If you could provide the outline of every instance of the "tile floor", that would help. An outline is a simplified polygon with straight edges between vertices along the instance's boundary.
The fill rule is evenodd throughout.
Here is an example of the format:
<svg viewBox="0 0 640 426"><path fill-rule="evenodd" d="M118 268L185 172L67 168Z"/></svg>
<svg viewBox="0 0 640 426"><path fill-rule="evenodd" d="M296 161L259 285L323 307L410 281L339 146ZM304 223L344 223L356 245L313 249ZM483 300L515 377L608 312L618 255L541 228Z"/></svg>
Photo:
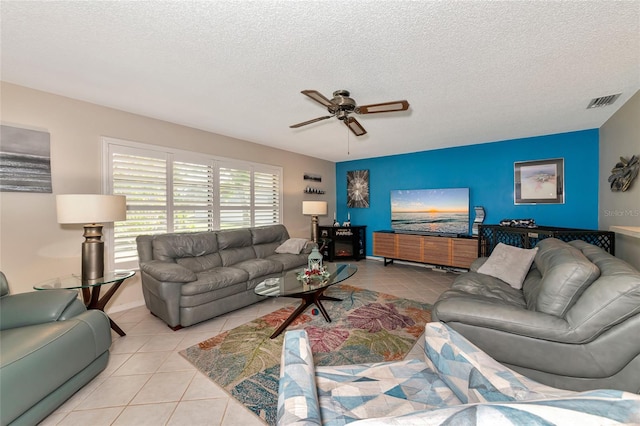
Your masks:
<svg viewBox="0 0 640 426"><path fill-rule="evenodd" d="M128 335L121 337L114 333L109 364L105 370L40 424L47 426L87 425L218 425L263 425L265 423L230 396L221 388L199 372L178 353L183 349L287 305L298 304L297 299L285 298L272 298L248 307L175 332L142 307L112 314L113 318ZM456 277L455 273L438 271L414 265L396 264L384 267L381 261L365 260L356 263L360 270L346 283L356 286L432 304L443 290L448 288ZM423 357L420 340L407 357Z"/></svg>

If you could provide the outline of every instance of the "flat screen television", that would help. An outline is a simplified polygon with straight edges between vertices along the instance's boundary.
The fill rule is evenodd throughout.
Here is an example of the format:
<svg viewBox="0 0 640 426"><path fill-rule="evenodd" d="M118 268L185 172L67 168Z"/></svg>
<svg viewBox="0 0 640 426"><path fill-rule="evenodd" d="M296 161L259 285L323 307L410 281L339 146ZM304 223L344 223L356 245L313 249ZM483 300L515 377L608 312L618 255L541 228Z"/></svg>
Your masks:
<svg viewBox="0 0 640 426"><path fill-rule="evenodd" d="M440 189L392 190L390 195L391 207L391 225L393 230L397 232L416 233L456 236L469 234L469 188L447 188Z"/></svg>

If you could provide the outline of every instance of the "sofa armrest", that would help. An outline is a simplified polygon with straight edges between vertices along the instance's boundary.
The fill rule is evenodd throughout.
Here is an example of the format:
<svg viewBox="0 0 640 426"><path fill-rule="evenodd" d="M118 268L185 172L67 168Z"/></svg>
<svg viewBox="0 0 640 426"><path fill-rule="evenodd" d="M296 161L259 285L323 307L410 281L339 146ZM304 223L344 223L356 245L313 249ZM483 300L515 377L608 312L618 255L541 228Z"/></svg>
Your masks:
<svg viewBox="0 0 640 426"><path fill-rule="evenodd" d="M198 280L196 274L192 271L183 266L176 263L167 262L156 260L140 263L140 269L159 281L164 282L171 282L186 283Z"/></svg>
<svg viewBox="0 0 640 426"><path fill-rule="evenodd" d="M54 289L8 295L0 298L0 329L7 329L56 321L65 320L87 310L78 298L78 292L73 290Z"/></svg>
<svg viewBox="0 0 640 426"><path fill-rule="evenodd" d="M470 297L453 298L439 301L434 307L435 317L444 323L457 322L472 326L487 328L527 337L567 343L581 343L588 336L582 336L573 329L565 319L539 312L527 310L521 307L492 302Z"/></svg>
<svg viewBox="0 0 640 426"><path fill-rule="evenodd" d="M469 271L476 272L488 259L488 257L479 257L473 261L469 268Z"/></svg>
<svg viewBox="0 0 640 426"><path fill-rule="evenodd" d="M292 330L285 333L281 360L277 417L277 425L321 425L320 409L315 380L315 370L310 345L306 331L302 330Z"/></svg>

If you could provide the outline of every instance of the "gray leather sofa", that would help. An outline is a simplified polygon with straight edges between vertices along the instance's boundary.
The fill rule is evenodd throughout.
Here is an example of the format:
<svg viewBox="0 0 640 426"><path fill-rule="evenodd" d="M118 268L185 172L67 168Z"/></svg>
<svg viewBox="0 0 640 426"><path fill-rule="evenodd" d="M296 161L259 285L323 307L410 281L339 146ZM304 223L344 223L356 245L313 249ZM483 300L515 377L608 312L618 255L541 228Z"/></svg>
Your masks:
<svg viewBox="0 0 640 426"><path fill-rule="evenodd" d="M289 239L288 231L282 224L259 227L196 233L176 233L137 236L137 243L144 299L148 309L174 329L192 325L263 300L263 296L255 295L254 288L267 277L278 276L284 271L302 267L307 264L307 259L311 249L311 243L298 254L275 252L276 248Z"/></svg>
<svg viewBox="0 0 640 426"><path fill-rule="evenodd" d="M0 425L35 425L43 419L97 375L106 367L109 357L109 348L111 344L111 335L109 319L103 312L96 310L87 311L74 290L50 290L10 295L5 275L0 271Z"/></svg>
<svg viewBox="0 0 640 426"><path fill-rule="evenodd" d="M442 294L434 306L433 319L446 323L501 363L525 375L550 386L579 391L602 388L611 388L638 393L640 389L640 273L628 264L597 247L582 241L563 242L549 237L539 243L534 262L525 279L521 290L517 290L499 279L476 272L486 258L479 259L471 266L471 271L458 277L450 289Z"/></svg>

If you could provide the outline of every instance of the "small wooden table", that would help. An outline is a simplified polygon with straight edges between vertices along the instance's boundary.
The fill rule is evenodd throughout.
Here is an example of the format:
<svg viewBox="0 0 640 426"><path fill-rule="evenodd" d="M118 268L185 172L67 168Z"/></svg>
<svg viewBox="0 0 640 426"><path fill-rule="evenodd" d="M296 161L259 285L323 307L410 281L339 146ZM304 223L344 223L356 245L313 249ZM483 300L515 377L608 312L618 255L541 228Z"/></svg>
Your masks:
<svg viewBox="0 0 640 426"><path fill-rule="evenodd" d="M103 311L106 305L116 292L125 280L135 275L135 271L112 271L104 273L104 277L84 282L79 274L74 274L62 277L54 278L37 284L32 287L36 290L67 289L81 289L85 305L89 309L95 309ZM127 334L109 317L111 328L121 336L125 336ZM100 299L100 291L102 285L112 284L112 286Z"/></svg>

